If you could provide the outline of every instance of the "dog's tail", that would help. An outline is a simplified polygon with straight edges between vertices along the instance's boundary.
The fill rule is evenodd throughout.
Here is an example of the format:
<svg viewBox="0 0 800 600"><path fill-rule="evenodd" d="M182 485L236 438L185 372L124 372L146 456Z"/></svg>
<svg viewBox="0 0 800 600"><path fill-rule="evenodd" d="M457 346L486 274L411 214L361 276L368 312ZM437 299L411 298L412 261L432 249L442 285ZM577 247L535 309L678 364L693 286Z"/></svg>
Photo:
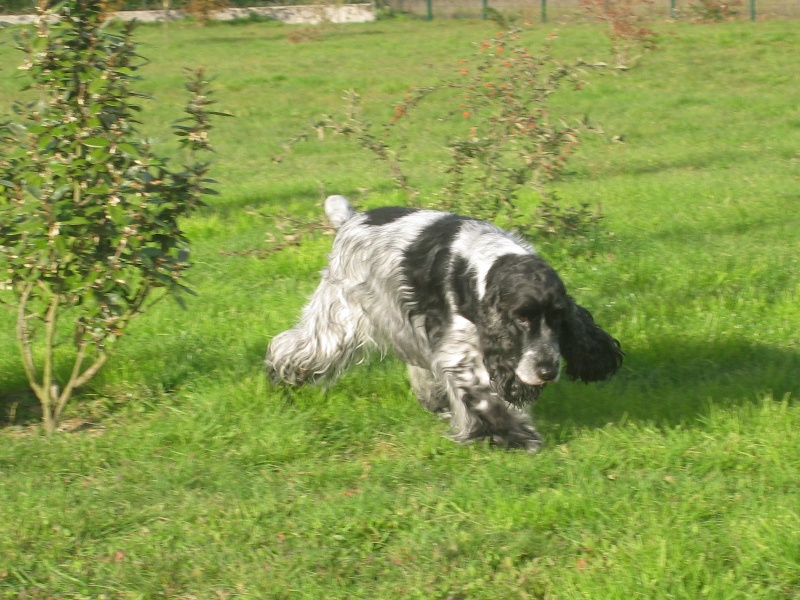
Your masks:
<svg viewBox="0 0 800 600"><path fill-rule="evenodd" d="M326 198L324 205L326 215L332 226L337 230L348 220L356 214L354 210L347 199L340 195L332 195Z"/></svg>

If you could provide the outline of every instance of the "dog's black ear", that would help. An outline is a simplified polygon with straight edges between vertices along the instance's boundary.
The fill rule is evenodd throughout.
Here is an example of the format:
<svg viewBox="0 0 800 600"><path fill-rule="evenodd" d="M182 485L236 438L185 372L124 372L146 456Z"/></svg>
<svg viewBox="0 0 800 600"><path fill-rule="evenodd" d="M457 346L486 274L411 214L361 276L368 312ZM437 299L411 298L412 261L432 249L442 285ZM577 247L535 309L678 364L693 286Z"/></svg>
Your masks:
<svg viewBox="0 0 800 600"><path fill-rule="evenodd" d="M622 364L624 354L618 341L596 324L590 312L570 299L572 304L568 312L568 317L562 326L559 341L561 353L567 364L566 369L567 376L573 380L580 380L587 383L607 379L616 373Z"/></svg>

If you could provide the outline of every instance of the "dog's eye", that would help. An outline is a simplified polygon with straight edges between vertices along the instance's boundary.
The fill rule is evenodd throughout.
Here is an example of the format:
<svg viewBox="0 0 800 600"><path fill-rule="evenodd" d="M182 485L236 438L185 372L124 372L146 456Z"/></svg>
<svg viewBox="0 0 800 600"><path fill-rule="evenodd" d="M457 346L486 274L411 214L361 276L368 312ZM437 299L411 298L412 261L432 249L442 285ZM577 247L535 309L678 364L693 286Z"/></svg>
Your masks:
<svg viewBox="0 0 800 600"><path fill-rule="evenodd" d="M529 317L523 314L519 313L513 313L512 318L517 325L524 328L530 328L530 322Z"/></svg>

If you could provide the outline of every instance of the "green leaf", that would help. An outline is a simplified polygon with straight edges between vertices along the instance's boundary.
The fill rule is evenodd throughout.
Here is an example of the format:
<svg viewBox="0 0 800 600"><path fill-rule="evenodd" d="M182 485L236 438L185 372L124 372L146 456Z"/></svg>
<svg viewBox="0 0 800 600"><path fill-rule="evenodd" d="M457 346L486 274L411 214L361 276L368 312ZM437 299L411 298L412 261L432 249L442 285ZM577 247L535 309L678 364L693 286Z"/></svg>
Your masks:
<svg viewBox="0 0 800 600"><path fill-rule="evenodd" d="M48 128L42 125L34 124L30 124L27 128L28 133L35 135L39 135L44 133L48 131Z"/></svg>
<svg viewBox="0 0 800 600"><path fill-rule="evenodd" d="M120 224L126 221L124 208L120 205L109 205L107 208L108 215L114 223Z"/></svg>
<svg viewBox="0 0 800 600"><path fill-rule="evenodd" d="M110 186L107 184L103 184L88 188L85 190L85 194L98 195L103 195L107 194L110 190Z"/></svg>
<svg viewBox="0 0 800 600"><path fill-rule="evenodd" d="M60 200L64 197L66 193L72 190L72 184L64 184L56 189L50 196L51 201L55 202Z"/></svg>
<svg viewBox="0 0 800 600"><path fill-rule="evenodd" d="M121 143L117 145L117 150L122 153L129 156L138 156L140 153L136 146L131 143Z"/></svg>
<svg viewBox="0 0 800 600"><path fill-rule="evenodd" d="M87 157L91 163L104 163L108 161L110 154L106 147L96 147L93 151L89 153Z"/></svg>
<svg viewBox="0 0 800 600"><path fill-rule="evenodd" d="M159 258L163 257L163 252L159 248L151 247L147 247L140 250L140 254L141 254L150 258Z"/></svg>
<svg viewBox="0 0 800 600"><path fill-rule="evenodd" d="M175 301L182 310L187 310L187 307L183 299L180 295L181 294L174 294L173 297Z"/></svg>
<svg viewBox="0 0 800 600"><path fill-rule="evenodd" d="M88 139L83 140L83 145L93 148L105 148L109 146L110 142L107 138L99 137L86 138Z"/></svg>
<svg viewBox="0 0 800 600"><path fill-rule="evenodd" d="M25 185L24 187L26 191L36 198L37 199L41 199L41 190L38 186L30 185Z"/></svg>

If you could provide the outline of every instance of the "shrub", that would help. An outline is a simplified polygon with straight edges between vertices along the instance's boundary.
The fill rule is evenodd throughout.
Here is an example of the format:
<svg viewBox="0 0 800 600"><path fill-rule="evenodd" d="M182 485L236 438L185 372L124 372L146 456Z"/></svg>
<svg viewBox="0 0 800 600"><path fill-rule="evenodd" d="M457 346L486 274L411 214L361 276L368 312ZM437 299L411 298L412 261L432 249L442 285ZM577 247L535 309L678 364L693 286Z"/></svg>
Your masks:
<svg viewBox="0 0 800 600"><path fill-rule="evenodd" d="M45 431L53 432L74 389L90 380L105 362L111 346L133 318L166 292L176 296L189 291L182 279L189 264L188 243L178 221L202 205L201 196L212 192L207 187L208 162L198 160L199 153L209 151L209 91L202 71L191 74L187 86L192 96L186 110L189 116L173 126L188 160L181 170L171 170L166 159L155 154L149 144L138 140L136 129L139 95L130 88L143 59L137 54L130 22L115 34L102 19L103 4L97 0L69 0L58 8L56 22L42 6L35 26L19 32L18 43L26 58L21 67L40 99L13 107L18 119L2 124L0 137L0 300L17 311L17 337L27 378L42 406ZM64 351L65 341L75 349Z"/></svg>
<svg viewBox="0 0 800 600"><path fill-rule="evenodd" d="M741 11L742 3L740 0L731 0L727 1L719 0L694 0L689 6L690 15L693 20L704 22L719 22L731 20L737 18Z"/></svg>
<svg viewBox="0 0 800 600"><path fill-rule="evenodd" d="M529 216L520 212L516 203L518 195L525 189L532 189L545 199L547 185L562 175L570 156L574 153L583 133L592 129L586 121L571 121L551 115L550 97L565 85L579 91L584 85L583 71L594 66L580 61L569 64L555 60L551 52L551 45L556 36L552 34L540 49L532 50L522 43L521 28L513 27L509 31L480 42L474 55L463 61L454 78L435 86L410 90L405 100L396 106L394 122L406 118L419 103L434 93L455 92L450 99L452 110L443 117L459 121L458 133L447 142L451 160L446 168L447 181L436 207L491 220L504 220L504 224L526 230L533 225Z"/></svg>
<svg viewBox="0 0 800 600"><path fill-rule="evenodd" d="M654 0L580 0L580 6L591 16L606 25L606 31L611 44L611 49L618 67L628 68L635 64L638 52L654 48L656 43L656 34L648 25L647 14L654 4Z"/></svg>
<svg viewBox="0 0 800 600"><path fill-rule="evenodd" d="M314 130L320 140L329 132L353 139L387 165L395 183L408 194L410 204L419 204L419 193L402 171L402 160L391 144L394 125L402 120L414 118L417 107L434 95L444 95L452 109L437 118L453 122L452 133L446 143L451 158L445 168L446 184L441 191L426 200L426 207L463 213L481 219L492 220L526 234L536 229L546 233L556 228L566 236L589 237L585 234L596 227L599 217L590 210L559 210L559 200L547 193L547 186L562 175L584 132L596 131L586 120L573 122L553 116L550 109L550 96L565 86L580 90L585 83L583 76L587 68L605 68L605 63L591 65L579 60L569 64L556 61L551 52L551 45L556 36L551 35L540 49L532 51L522 43L521 28L512 25L510 30L478 44L474 55L462 61L453 76L435 85L410 89L403 100L395 105L392 121L375 127L365 119L358 94L348 91L344 120L326 114L312 122L311 129L290 140L288 147L312 137ZM546 210L522 211L517 204L518 196L526 190L535 190L546 204ZM297 239L298 231L292 231L293 240Z"/></svg>

